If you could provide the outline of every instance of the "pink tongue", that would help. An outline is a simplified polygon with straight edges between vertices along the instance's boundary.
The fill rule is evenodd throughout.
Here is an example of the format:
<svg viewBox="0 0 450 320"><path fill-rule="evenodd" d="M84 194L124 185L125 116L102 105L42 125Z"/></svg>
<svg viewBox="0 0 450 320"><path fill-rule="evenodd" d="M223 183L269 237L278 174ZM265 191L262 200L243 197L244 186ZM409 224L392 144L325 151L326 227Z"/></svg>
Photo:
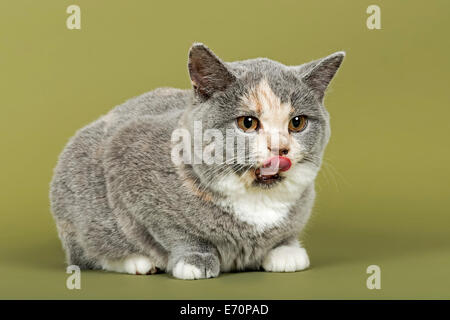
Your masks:
<svg viewBox="0 0 450 320"><path fill-rule="evenodd" d="M280 156L275 156L265 161L261 169L261 174L264 175L273 175L277 173L279 172L277 171L285 171L289 170L291 166L291 162L288 158Z"/></svg>

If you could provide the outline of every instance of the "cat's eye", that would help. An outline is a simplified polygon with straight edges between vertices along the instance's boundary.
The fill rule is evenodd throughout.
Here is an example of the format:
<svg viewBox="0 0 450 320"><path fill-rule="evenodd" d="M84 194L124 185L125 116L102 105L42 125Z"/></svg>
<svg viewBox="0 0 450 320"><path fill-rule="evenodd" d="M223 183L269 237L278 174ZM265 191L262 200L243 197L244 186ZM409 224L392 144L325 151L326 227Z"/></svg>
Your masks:
<svg viewBox="0 0 450 320"><path fill-rule="evenodd" d="M259 123L258 119L255 118L250 116L244 116L237 118L237 126L245 132L252 132L259 128Z"/></svg>
<svg viewBox="0 0 450 320"><path fill-rule="evenodd" d="M307 118L304 116L297 116L293 118L292 118L289 123L289 130L295 132L299 132L305 129L307 125Z"/></svg>

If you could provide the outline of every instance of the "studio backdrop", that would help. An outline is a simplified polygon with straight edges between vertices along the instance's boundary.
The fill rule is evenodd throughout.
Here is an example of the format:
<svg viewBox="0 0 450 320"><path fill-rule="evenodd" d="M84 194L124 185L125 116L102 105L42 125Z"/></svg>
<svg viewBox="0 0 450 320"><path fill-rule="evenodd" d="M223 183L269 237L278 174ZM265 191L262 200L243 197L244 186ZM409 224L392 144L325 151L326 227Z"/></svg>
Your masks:
<svg viewBox="0 0 450 320"><path fill-rule="evenodd" d="M341 299L450 298L450 193L449 106L450 46L448 40L450 1L422 1L379 0L337 1L115 1L99 0L43 1L7 0L0 2L0 169L0 298L75 299L111 298L150 299ZM317 196L310 221L300 237L310 256L310 269L293 273L242 272L221 274L218 278L198 281L181 281L168 274L141 276L81 270L79 289L69 279L75 271L66 269L64 254L49 207L49 185L58 156L69 139L76 131L130 98L160 87L191 88L186 59L188 51L194 42L203 42L225 61L265 57L293 66L343 50L346 54L345 60L327 92L325 102L331 121L331 137L316 185Z"/></svg>

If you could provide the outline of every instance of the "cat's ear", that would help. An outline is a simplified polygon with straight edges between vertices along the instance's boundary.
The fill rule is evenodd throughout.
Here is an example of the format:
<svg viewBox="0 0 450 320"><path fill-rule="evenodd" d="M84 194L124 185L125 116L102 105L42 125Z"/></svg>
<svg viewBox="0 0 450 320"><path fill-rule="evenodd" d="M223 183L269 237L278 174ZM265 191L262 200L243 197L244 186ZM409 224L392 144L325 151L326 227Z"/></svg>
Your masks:
<svg viewBox="0 0 450 320"><path fill-rule="evenodd" d="M299 67L302 81L306 84L313 90L321 101L330 82L335 75L341 64L345 56L345 52L341 51L332 54L326 57L306 64Z"/></svg>
<svg viewBox="0 0 450 320"><path fill-rule="evenodd" d="M213 93L217 91L224 91L236 78L227 68L224 64L211 50L201 43L196 43L189 49L189 55L188 68L193 88L197 95L203 100L205 100L212 96Z"/></svg>

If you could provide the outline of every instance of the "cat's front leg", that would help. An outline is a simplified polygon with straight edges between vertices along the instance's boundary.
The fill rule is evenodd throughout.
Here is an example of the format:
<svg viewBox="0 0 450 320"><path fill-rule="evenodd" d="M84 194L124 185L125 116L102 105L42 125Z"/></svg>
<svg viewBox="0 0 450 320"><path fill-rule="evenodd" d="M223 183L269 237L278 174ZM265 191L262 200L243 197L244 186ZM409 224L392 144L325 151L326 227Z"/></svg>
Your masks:
<svg viewBox="0 0 450 320"><path fill-rule="evenodd" d="M305 249L302 247L297 239L295 239L287 243L274 248L269 251L267 255L263 261L262 266L265 271L276 272L293 272L303 270L309 267L310 263L308 255Z"/></svg>
<svg viewBox="0 0 450 320"><path fill-rule="evenodd" d="M169 260L169 267L171 270L172 274L175 278L189 280L217 277L220 271L220 263L217 251L212 248L205 250L205 248L185 248L181 250L178 249L171 253Z"/></svg>

